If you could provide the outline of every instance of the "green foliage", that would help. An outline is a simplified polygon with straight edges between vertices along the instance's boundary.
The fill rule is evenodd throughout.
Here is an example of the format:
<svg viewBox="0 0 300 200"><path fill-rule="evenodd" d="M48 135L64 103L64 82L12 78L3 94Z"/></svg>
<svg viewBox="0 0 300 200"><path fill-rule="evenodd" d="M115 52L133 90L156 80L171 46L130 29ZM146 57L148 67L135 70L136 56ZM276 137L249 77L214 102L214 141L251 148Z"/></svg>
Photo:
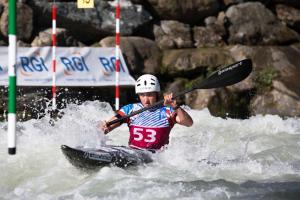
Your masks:
<svg viewBox="0 0 300 200"><path fill-rule="evenodd" d="M269 66L265 68L257 73L255 80L256 84L257 84L258 88L259 91L264 90L268 90L272 88L272 84L273 80L279 77L279 72L273 67L271 67Z"/></svg>
<svg viewBox="0 0 300 200"><path fill-rule="evenodd" d="M194 81L189 81L185 83L184 88L189 89L187 88L192 88L193 84Z"/></svg>

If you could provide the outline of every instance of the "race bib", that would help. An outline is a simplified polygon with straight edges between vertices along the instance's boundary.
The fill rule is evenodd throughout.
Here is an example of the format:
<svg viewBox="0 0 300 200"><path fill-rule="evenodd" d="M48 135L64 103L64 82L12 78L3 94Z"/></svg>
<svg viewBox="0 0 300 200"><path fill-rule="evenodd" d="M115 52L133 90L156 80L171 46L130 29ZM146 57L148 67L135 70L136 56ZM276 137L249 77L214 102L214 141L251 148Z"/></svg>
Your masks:
<svg viewBox="0 0 300 200"><path fill-rule="evenodd" d="M129 127L130 133L129 144L130 146L134 146L139 148L152 149L159 149L163 146L169 143L169 136L171 128L169 127L141 127L132 125Z"/></svg>

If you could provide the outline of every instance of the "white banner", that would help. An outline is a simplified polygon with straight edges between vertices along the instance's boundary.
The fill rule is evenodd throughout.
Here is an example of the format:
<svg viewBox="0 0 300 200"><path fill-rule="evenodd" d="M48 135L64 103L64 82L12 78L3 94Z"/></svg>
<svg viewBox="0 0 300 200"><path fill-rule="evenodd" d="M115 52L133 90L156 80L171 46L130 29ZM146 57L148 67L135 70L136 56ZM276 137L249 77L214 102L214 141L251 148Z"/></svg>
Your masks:
<svg viewBox="0 0 300 200"><path fill-rule="evenodd" d="M56 47L56 86L111 86L115 85L115 48L71 47ZM17 85L24 86L52 86L52 51L51 47L30 47L32 48L19 47L17 50L17 67L16 71L17 79ZM0 47L0 85L8 85L8 47ZM134 85L135 81L130 75L121 53L120 54L120 80L119 85Z"/></svg>

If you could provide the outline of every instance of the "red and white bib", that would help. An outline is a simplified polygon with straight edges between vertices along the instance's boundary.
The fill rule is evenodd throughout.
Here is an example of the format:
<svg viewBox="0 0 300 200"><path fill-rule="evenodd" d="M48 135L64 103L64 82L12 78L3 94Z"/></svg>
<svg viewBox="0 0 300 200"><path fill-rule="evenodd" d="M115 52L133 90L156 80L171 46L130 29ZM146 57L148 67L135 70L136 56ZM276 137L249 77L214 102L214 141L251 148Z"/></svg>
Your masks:
<svg viewBox="0 0 300 200"><path fill-rule="evenodd" d="M162 107L155 109L145 111L137 115L131 117L126 121L129 127L130 136L129 139L129 146L136 148L149 149L161 149L165 145L169 143L169 138L170 132L173 127L175 123L175 118L176 116L173 109L169 107L162 106ZM125 106L120 109L118 113L122 116L130 114L130 113L143 108L141 102L136 104L130 104Z"/></svg>

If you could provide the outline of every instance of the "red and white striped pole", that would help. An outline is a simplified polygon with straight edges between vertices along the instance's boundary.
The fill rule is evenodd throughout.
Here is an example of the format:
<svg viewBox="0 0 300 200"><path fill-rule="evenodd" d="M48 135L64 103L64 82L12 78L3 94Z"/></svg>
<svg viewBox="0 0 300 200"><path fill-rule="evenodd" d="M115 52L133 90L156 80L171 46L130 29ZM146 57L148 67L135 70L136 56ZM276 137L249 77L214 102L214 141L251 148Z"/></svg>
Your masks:
<svg viewBox="0 0 300 200"><path fill-rule="evenodd" d="M115 54L116 58L115 62L116 72L116 83L115 98L115 110L119 110L119 93L120 95L119 87L119 83L120 65L120 55L119 57L120 49L120 13L120 4L119 0L117 0L116 11L116 28L115 45Z"/></svg>
<svg viewBox="0 0 300 200"><path fill-rule="evenodd" d="M52 109L55 110L56 108L56 12L57 10L55 4L55 0L52 5Z"/></svg>

